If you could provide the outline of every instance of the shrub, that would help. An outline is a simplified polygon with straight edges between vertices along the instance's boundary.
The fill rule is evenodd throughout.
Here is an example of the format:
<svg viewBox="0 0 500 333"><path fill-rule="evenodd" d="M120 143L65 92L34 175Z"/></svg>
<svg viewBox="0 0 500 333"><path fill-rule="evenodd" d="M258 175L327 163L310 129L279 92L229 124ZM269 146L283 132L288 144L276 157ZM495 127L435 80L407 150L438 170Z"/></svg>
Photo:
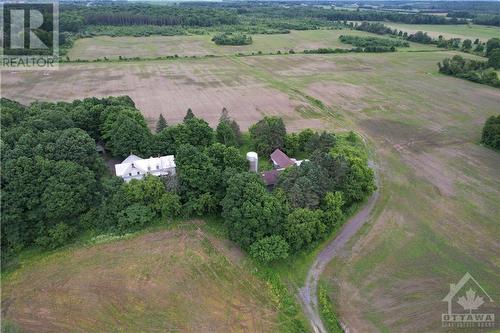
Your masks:
<svg viewBox="0 0 500 333"><path fill-rule="evenodd" d="M36 240L36 243L44 248L48 248L53 249L64 245L68 243L71 238L75 235L75 228L71 227L64 223L60 223L48 230L48 235L41 237Z"/></svg>
<svg viewBox="0 0 500 333"><path fill-rule="evenodd" d="M122 211L118 213L118 227L121 232L128 231L138 230L142 228L153 219L155 215L153 211L149 207L139 204L133 204Z"/></svg>
<svg viewBox="0 0 500 333"><path fill-rule="evenodd" d="M268 263L274 261L287 258L288 256L289 245L281 236L277 235L272 235L261 239L252 244L250 248L250 255L257 260L264 263Z"/></svg>
<svg viewBox="0 0 500 333"><path fill-rule="evenodd" d="M495 149L500 149L500 115L498 116L492 116L487 119L483 128L482 137L482 143Z"/></svg>
<svg viewBox="0 0 500 333"><path fill-rule="evenodd" d="M344 332L333 310L331 303L330 297L329 297L326 289L320 284L318 291L319 306L320 310L321 316L325 323L329 332L338 333Z"/></svg>
<svg viewBox="0 0 500 333"><path fill-rule="evenodd" d="M212 39L213 42L218 45L247 45L252 44L252 40L251 36L248 36L244 34L238 33L232 34L234 33L222 33L214 36Z"/></svg>
<svg viewBox="0 0 500 333"><path fill-rule="evenodd" d="M400 39L392 38L392 39L376 37L365 37L357 36L343 35L339 37L339 38L342 43L350 44L359 47L389 47L387 48L394 47L409 47L410 45L408 42Z"/></svg>
<svg viewBox="0 0 500 333"><path fill-rule="evenodd" d="M159 201L158 206L160 212L163 218L168 218L172 219L180 215L181 210L181 206L180 197L176 194L168 192L163 194Z"/></svg>

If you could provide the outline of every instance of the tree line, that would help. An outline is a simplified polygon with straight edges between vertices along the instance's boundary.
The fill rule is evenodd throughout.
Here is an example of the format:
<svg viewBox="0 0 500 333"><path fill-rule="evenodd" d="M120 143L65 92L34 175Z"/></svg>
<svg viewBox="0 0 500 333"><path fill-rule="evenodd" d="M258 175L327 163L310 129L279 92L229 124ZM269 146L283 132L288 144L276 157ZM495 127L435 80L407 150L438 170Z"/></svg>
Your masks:
<svg viewBox="0 0 500 333"><path fill-rule="evenodd" d="M408 40L408 41L423 44L433 44L440 48L453 49L460 50L464 52L473 53L480 55L484 55L485 48L485 44L478 39L473 40L467 39L462 41L460 38L454 38L446 39L441 35L436 39L434 39L425 32L420 31L410 34L401 30L393 29L384 25L383 23L373 22L363 22L360 24L351 22L348 25L357 30L370 32L382 35L389 35L399 37Z"/></svg>
<svg viewBox="0 0 500 333"><path fill-rule="evenodd" d="M465 24L467 20L456 18L448 18L441 16L416 13L403 13L386 11L370 10L350 10L336 9L313 7L314 6L291 5L287 8L277 5L271 4L267 6L250 6L241 14L247 16L252 17L256 16L260 17L264 16L276 18L310 18L321 19L331 21L387 21L412 24Z"/></svg>
<svg viewBox="0 0 500 333"><path fill-rule="evenodd" d="M483 25L496 26L500 26L500 14L488 14L476 13L471 11L467 11L461 10L463 11L453 11L447 14L448 17L457 18L462 18L471 19L473 23Z"/></svg>
<svg viewBox="0 0 500 333"><path fill-rule="evenodd" d="M266 117L251 127L249 134L249 145L264 157L278 147L293 156L302 155L311 157L300 168L292 167L280 175L277 189L269 193L259 174L249 172L244 150L240 151L244 140L238 125L223 109L217 129L213 129L202 119L195 116L192 110L188 110L182 123L169 125L162 115L158 120L155 134L150 131L143 117L129 97L100 98L89 98L72 102L44 103L39 102L26 106L7 99L1 99L2 178L2 257L12 259L23 249L33 247L44 249L66 245L82 233L124 233L141 229L153 223L169 221L180 216L187 218L194 216L222 216L230 238L258 260L269 262L309 247L339 225L352 204L363 199L374 189L373 173L367 165L367 157L359 140L354 134L344 137L307 130L297 133L287 133L283 121L275 117ZM122 158L132 153L144 157L175 154L177 173L175 177L147 177L126 183L121 178L110 175L102 157L96 152L96 143L101 143L113 157Z"/></svg>
<svg viewBox="0 0 500 333"><path fill-rule="evenodd" d="M468 59L458 55L456 55L451 58L445 58L442 62L438 63L439 72L445 74L454 76L478 83L485 84L495 87L500 87L500 82L496 70L500 68L500 39L496 38L491 38L486 44L486 50L485 55L488 59L487 61Z"/></svg>
<svg viewBox="0 0 500 333"><path fill-rule="evenodd" d="M342 43L350 44L359 47L367 48L368 47L382 47L386 48L397 47L408 47L411 45L406 41L394 38L393 39L383 38L368 36L359 36L345 35L341 35L339 38Z"/></svg>
<svg viewBox="0 0 500 333"><path fill-rule="evenodd" d="M218 45L247 45L252 44L252 37L241 33L219 33L221 34L216 34L212 39L213 42Z"/></svg>
<svg viewBox="0 0 500 333"><path fill-rule="evenodd" d="M145 4L136 3L94 3L90 6L75 4L66 4L61 7L61 31L67 31L76 32L88 25L104 25L115 26L138 25L175 26L200 27L208 27L218 25L233 25L239 22L236 12L234 10L203 8L184 8L173 5Z"/></svg>

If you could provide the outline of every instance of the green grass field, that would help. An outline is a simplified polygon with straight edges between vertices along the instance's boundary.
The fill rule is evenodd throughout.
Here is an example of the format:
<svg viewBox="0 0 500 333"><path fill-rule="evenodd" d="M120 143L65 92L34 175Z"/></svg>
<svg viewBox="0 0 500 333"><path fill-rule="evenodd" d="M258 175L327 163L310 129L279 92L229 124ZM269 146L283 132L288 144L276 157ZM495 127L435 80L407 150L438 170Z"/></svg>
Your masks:
<svg viewBox="0 0 500 333"><path fill-rule="evenodd" d="M23 261L22 267L3 276L2 283L3 321L23 332L66 332L75 330L89 332L158 332L162 331L183 332L288 332L293 317L283 311L280 297L269 283L254 274L256 268L245 260L243 253L233 244L216 236L200 221L194 221L158 231L139 234L116 240L99 238L98 244L74 247L44 255L35 256Z"/></svg>
<svg viewBox="0 0 500 333"><path fill-rule="evenodd" d="M434 38L436 38L440 35L446 38L457 38L474 40L478 38L484 42L491 38L495 37L500 38L500 27L486 26L470 24L471 25L425 25L393 23L386 23L387 26L411 33L418 31L424 31Z"/></svg>
<svg viewBox="0 0 500 333"><path fill-rule="evenodd" d="M171 36L127 37L114 37L102 36L90 38L78 39L73 48L69 50L68 57L73 60L79 59L90 60L106 57L110 59L115 59L119 57L133 57L152 58L160 56L175 56L233 55L239 53L256 53L260 51L264 53L288 52L292 49L297 52L307 49L326 48L351 48L351 45L341 43L338 39L340 35L345 34L360 36L366 36L375 35L359 31L345 29L341 30L320 30L292 31L288 34L260 35L252 35L253 41L252 45L236 46L218 46L211 41L211 35ZM402 51L432 49L434 47L412 43L411 48L401 48Z"/></svg>

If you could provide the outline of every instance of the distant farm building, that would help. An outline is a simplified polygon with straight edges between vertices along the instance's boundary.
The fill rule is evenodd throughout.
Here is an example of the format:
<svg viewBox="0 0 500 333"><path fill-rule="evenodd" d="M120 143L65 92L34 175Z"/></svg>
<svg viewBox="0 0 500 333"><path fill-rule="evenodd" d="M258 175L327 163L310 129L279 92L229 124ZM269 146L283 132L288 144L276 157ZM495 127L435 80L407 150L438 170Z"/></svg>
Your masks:
<svg viewBox="0 0 500 333"><path fill-rule="evenodd" d="M132 154L121 163L115 165L115 170L116 176L123 178L127 182L133 179L141 179L146 175L150 174L156 176L166 176L175 175L176 168L174 155L155 157L144 159Z"/></svg>
<svg viewBox="0 0 500 333"><path fill-rule="evenodd" d="M284 152L279 149L277 149L269 156L273 164L273 170L264 171L260 173L263 180L269 189L272 189L277 183L280 172L293 165L300 166L302 162L308 160L297 160L293 158L288 157ZM250 164L250 171L258 172L258 158L257 153L253 152L249 152L247 155L247 159Z"/></svg>

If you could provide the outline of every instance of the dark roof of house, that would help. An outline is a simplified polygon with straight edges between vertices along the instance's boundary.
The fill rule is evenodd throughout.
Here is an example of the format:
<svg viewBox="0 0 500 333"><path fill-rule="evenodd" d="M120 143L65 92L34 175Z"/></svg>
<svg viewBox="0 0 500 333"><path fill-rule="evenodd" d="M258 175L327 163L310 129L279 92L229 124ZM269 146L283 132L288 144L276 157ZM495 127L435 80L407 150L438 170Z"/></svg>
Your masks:
<svg viewBox="0 0 500 333"><path fill-rule="evenodd" d="M281 168L285 168L289 166L294 164L294 162L283 152L279 149L277 149L271 154L271 158L273 162Z"/></svg>
<svg viewBox="0 0 500 333"><path fill-rule="evenodd" d="M279 170L273 169L275 170L265 171L261 173L262 178L266 185L271 186L269 185L274 185L276 184L278 180L278 176L280 172Z"/></svg>

